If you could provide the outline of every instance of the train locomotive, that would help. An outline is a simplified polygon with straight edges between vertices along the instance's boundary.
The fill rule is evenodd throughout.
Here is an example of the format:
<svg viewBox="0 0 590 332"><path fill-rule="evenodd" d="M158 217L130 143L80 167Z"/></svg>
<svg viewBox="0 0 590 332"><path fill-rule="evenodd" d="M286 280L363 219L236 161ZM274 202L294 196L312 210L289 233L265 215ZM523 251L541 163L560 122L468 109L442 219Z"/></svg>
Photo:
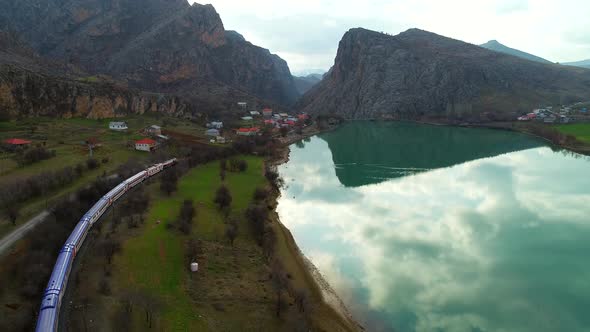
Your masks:
<svg viewBox="0 0 590 332"><path fill-rule="evenodd" d="M36 327L37 332L57 331L58 327L59 313L62 301L76 254L80 249L90 229L101 217L108 209L115 202L127 192L147 179L158 174L164 170L175 165L178 160L172 159L165 162L154 165L140 172L121 183L101 198L80 220L68 238L60 251L47 286L43 294L42 300Z"/></svg>

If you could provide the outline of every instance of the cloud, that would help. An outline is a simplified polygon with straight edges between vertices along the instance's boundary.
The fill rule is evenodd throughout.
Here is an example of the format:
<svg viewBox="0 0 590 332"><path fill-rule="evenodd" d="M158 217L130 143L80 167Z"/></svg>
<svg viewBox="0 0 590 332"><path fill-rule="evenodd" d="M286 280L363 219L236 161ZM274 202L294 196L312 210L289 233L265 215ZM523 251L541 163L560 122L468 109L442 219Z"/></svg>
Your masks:
<svg viewBox="0 0 590 332"><path fill-rule="evenodd" d="M254 43L282 55L289 63L293 72L318 67L328 69L333 63L340 38L349 28L360 27L396 34L410 28L417 27L471 43L480 44L492 39L497 39L512 47L525 50L545 58L563 62L590 58L590 49L578 45L580 40L585 40L584 30L578 23L587 21L587 14L590 10L590 2L582 0L537 0L533 1L519 0L451 0L447 1L431 0L404 1L400 0L372 0L366 1L336 0L287 0L283 1L261 0L244 1L226 0L211 0L228 29L237 30Z"/></svg>

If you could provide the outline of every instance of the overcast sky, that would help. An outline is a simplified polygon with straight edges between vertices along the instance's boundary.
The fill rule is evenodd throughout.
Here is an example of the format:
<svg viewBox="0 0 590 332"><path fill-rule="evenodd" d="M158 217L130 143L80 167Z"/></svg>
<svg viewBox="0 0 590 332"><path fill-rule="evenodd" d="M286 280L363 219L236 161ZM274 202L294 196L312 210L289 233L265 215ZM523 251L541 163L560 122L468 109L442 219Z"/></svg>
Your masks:
<svg viewBox="0 0 590 332"><path fill-rule="evenodd" d="M590 1L586 0L393 0L216 0L207 0L215 6L228 30L236 30L255 44L269 49L286 60L294 73L311 69L329 69L332 65L341 36L350 28L359 27L396 34L411 28L419 28L475 44L481 44L494 38L504 44L557 62L576 61L590 58Z"/></svg>

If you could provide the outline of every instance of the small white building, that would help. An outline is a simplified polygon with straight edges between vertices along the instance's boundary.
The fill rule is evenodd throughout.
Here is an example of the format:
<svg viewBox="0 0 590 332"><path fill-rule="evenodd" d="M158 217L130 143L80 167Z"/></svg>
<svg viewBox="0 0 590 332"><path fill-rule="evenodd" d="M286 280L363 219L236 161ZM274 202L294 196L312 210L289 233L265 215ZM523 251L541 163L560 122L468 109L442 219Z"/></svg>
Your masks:
<svg viewBox="0 0 590 332"><path fill-rule="evenodd" d="M215 137L220 136L220 131L217 129L208 129L205 133L205 135Z"/></svg>
<svg viewBox="0 0 590 332"><path fill-rule="evenodd" d="M110 130L121 131L129 130L127 125L126 122L110 122L109 127Z"/></svg>
<svg viewBox="0 0 590 332"><path fill-rule="evenodd" d="M226 142L226 138L222 136L217 136L216 139L216 143L223 144L227 143Z"/></svg>
<svg viewBox="0 0 590 332"><path fill-rule="evenodd" d="M139 151L151 152L152 151L156 148L157 144L157 142L151 139L147 138L143 139L135 142L135 149Z"/></svg>
<svg viewBox="0 0 590 332"><path fill-rule="evenodd" d="M156 125L152 125L145 130L148 135L150 135L157 136L162 134L162 129L160 126Z"/></svg>
<svg viewBox="0 0 590 332"><path fill-rule="evenodd" d="M250 111L250 115L254 117L256 116L260 116L261 115L260 112L256 111Z"/></svg>
<svg viewBox="0 0 590 332"><path fill-rule="evenodd" d="M223 122L219 121L213 121L211 122L206 124L207 129L208 128L217 129L222 129L223 127Z"/></svg>
<svg viewBox="0 0 590 332"><path fill-rule="evenodd" d="M253 120L253 117L249 116L245 116L241 118L241 119L245 121L249 121Z"/></svg>

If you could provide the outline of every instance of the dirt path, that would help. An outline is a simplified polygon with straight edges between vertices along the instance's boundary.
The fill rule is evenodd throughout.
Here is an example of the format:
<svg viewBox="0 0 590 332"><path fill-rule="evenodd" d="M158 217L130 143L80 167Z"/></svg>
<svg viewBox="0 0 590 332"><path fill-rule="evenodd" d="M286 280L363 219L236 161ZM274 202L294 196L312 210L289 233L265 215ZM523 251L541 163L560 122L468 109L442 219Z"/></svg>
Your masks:
<svg viewBox="0 0 590 332"><path fill-rule="evenodd" d="M49 216L50 212L45 210L40 213L34 217L0 240L0 256L7 252L9 248L13 245L19 240L23 238L27 233L45 220Z"/></svg>

